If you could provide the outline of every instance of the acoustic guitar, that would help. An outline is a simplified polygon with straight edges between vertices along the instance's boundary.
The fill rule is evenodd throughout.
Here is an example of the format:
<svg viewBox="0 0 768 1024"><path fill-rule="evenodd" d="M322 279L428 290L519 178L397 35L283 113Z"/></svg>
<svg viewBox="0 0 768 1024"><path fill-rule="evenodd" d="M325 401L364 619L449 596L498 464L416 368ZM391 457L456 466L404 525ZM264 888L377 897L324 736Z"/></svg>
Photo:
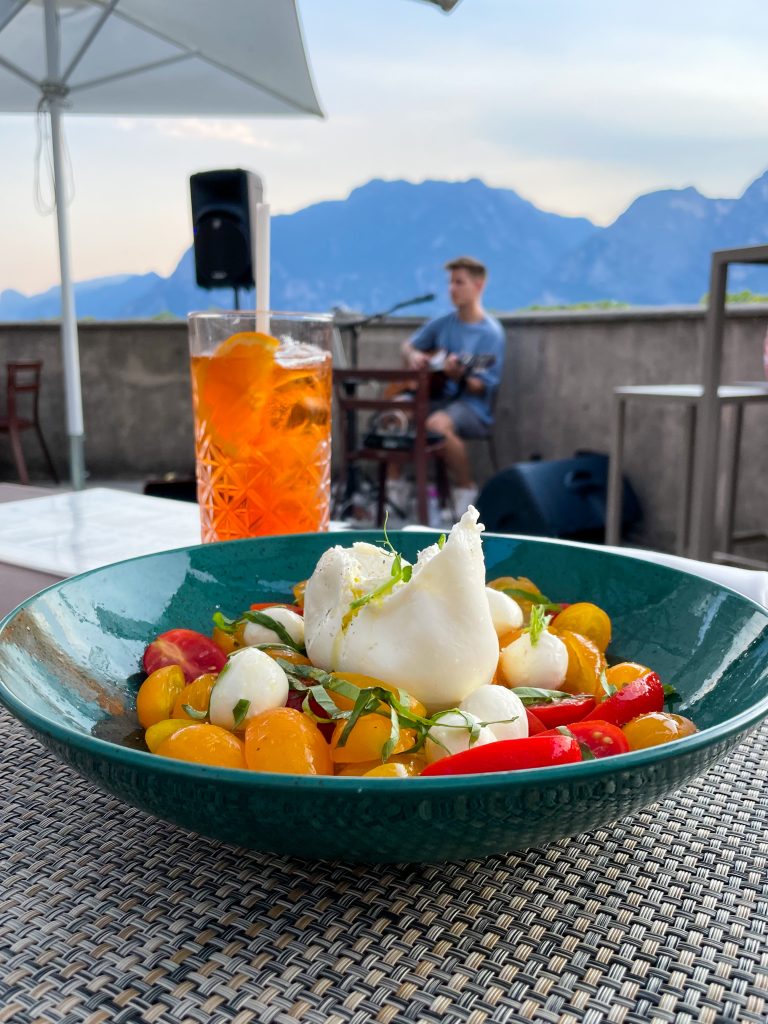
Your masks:
<svg viewBox="0 0 768 1024"><path fill-rule="evenodd" d="M431 354L428 366L430 373L430 400L439 402L443 397L450 378L445 374L444 367L449 354L446 350L440 349ZM496 358L494 354L471 354L464 353L456 355L460 365L465 369L467 375L473 371L486 369L494 365ZM393 399L401 395L417 391L418 380L414 379L394 384L385 389L383 396L386 399Z"/></svg>

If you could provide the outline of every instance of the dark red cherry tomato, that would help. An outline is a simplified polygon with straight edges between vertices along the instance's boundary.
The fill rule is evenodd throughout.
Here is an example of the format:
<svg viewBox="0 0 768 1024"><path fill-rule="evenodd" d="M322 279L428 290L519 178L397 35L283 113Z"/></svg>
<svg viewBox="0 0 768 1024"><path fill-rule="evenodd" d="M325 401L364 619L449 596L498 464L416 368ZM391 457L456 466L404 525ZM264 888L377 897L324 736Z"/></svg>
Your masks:
<svg viewBox="0 0 768 1024"><path fill-rule="evenodd" d="M572 698L539 705L531 705L529 710L538 718L546 729L551 729L561 725L568 725L573 722L582 720L595 706L595 697L588 695L577 695Z"/></svg>
<svg viewBox="0 0 768 1024"><path fill-rule="evenodd" d="M422 776L439 776L473 774L535 768L579 762L583 759L578 743L575 738L558 734L498 741L474 747L454 755L445 757L429 765L422 771Z"/></svg>
<svg viewBox="0 0 768 1024"><path fill-rule="evenodd" d="M209 637L192 630L179 628L168 631L160 635L146 648L143 658L144 669L148 675L160 668L170 665L178 665L184 673L187 683L204 674L211 673L218 674L226 663L227 659L223 652Z"/></svg>
<svg viewBox="0 0 768 1024"><path fill-rule="evenodd" d="M590 750L596 759L629 752L630 747L627 738L619 727L609 722L595 719L569 724L566 728L578 741L585 744Z"/></svg>
<svg viewBox="0 0 768 1024"><path fill-rule="evenodd" d="M593 719L611 723L621 727L639 715L663 710L664 700L663 687L657 673L651 672L629 683L620 690L597 705L580 720L585 721Z"/></svg>

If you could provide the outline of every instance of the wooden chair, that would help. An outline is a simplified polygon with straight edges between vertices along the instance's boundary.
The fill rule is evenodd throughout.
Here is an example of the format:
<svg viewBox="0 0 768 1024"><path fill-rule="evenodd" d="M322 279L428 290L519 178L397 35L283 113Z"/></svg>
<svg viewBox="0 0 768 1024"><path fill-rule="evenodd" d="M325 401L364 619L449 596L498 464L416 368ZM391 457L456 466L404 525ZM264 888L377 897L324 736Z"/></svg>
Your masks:
<svg viewBox="0 0 768 1024"><path fill-rule="evenodd" d="M424 524L428 522L427 492L430 463L434 463L438 492L444 501L449 494L447 472L444 460L445 440L428 434L425 423L429 413L430 382L428 369L417 373L411 370L334 369L334 388L340 423L342 479L348 479L349 468L360 462L371 462L378 465L377 523L383 526L386 497L387 474L389 466L414 464L418 520ZM412 425L413 443L406 449L366 445L366 438L360 434L359 412L391 413L398 418L406 417ZM369 384L377 386L377 397L359 397L361 387L370 392ZM399 391L398 397L385 397L384 393L393 395Z"/></svg>
<svg viewBox="0 0 768 1024"><path fill-rule="evenodd" d="M6 410L4 415L0 415L0 432L8 434L17 471L21 484L29 484L29 475L21 444L21 434L24 430L35 429L51 476L55 482L60 481L43 435L39 420L39 399L40 383L43 361L16 361L7 363ZM27 415L22 415L18 408L27 402Z"/></svg>

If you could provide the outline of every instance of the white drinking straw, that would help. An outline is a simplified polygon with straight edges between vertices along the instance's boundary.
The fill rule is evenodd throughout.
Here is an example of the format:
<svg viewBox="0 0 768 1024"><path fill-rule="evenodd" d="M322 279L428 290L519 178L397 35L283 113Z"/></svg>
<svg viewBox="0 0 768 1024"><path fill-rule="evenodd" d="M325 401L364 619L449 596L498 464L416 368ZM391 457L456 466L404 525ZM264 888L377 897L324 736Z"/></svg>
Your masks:
<svg viewBox="0 0 768 1024"><path fill-rule="evenodd" d="M268 334L270 329L268 312L270 308L270 206L266 203L258 203L256 209L256 252L255 275L257 322L257 331Z"/></svg>

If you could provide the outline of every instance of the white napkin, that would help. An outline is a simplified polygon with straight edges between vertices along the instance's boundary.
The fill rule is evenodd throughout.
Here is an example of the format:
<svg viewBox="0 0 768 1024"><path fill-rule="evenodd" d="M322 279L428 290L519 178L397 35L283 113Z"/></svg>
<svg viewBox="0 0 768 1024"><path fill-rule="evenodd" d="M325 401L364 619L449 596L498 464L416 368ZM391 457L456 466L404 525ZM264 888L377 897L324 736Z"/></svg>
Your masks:
<svg viewBox="0 0 768 1024"><path fill-rule="evenodd" d="M569 541L558 541L557 543L572 546L612 552L626 556L669 566L710 580L735 591L768 608L768 571L752 570L694 560L671 554L643 549L587 544ZM405 531L442 532L419 526L406 526ZM546 540L549 538L531 538L539 540Z"/></svg>

